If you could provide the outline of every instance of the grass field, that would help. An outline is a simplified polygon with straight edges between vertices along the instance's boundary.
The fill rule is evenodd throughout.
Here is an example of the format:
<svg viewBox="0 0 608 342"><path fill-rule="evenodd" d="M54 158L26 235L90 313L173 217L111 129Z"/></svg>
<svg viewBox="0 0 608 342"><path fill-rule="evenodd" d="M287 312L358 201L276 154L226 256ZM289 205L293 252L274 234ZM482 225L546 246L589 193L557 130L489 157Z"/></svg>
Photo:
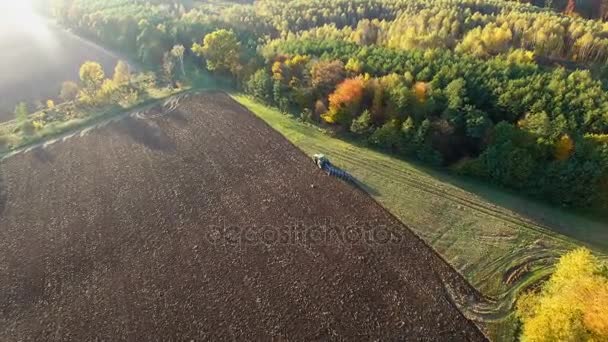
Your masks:
<svg viewBox="0 0 608 342"><path fill-rule="evenodd" d="M512 339L516 326L511 310L518 292L548 275L558 257L566 251L584 244L604 257L608 249L608 223L584 217L483 184L437 171L332 137L316 127L303 123L242 95L232 95L236 100L248 108L307 154L324 153L337 165L355 176L375 199L428 243L489 300L483 303L466 303L467 314L484 323L486 330L493 339Z"/></svg>

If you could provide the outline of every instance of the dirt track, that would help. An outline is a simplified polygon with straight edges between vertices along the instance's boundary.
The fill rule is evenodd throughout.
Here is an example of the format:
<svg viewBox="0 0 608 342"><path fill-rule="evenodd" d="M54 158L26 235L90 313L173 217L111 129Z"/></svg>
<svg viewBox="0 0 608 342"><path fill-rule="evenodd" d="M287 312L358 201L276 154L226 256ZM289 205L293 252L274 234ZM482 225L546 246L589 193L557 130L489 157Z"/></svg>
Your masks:
<svg viewBox="0 0 608 342"><path fill-rule="evenodd" d="M324 175L307 157L258 119L223 94L214 93L187 99L170 115L146 120L130 117L80 137L11 157L0 164L0 184L5 187L4 201L0 190L0 249L0 340L240 340L385 339L412 340L484 340L482 334L453 306L444 284L459 295L469 295L471 290L454 271L367 195L336 179Z"/></svg>

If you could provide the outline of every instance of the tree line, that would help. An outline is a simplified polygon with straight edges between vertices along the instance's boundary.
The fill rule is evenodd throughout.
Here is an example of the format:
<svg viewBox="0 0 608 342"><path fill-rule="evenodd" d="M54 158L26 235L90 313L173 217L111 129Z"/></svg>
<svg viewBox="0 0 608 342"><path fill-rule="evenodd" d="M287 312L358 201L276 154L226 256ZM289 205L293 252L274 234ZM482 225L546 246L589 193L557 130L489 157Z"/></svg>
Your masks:
<svg viewBox="0 0 608 342"><path fill-rule="evenodd" d="M252 5L208 3L188 10L177 2L154 4L142 1L60 0L54 11L64 25L134 54L145 63L158 66L166 80L173 80L177 69L185 77L184 59L201 62L213 73L231 77L238 86L260 99L285 111L294 111L307 120L329 126L380 148L419 159L567 205L588 206L602 200L608 181L608 154L604 136L608 131L608 97L598 73L560 68L547 68L537 62L539 56L577 61L602 61L606 59L604 26L600 22L567 16L526 4L493 0L481 3L471 0L336 0L330 5L327 0L259 0Z"/></svg>
<svg viewBox="0 0 608 342"><path fill-rule="evenodd" d="M99 63L92 61L86 61L79 67L79 79L75 81L66 81L62 83L58 97L61 102L56 104L55 100L49 99L44 103L40 102L31 110L25 102L19 103L15 109L15 119L12 126L4 126L0 133L0 150L9 150L29 140L58 132L64 127L76 124L80 120L85 120L90 117L115 108L131 108L150 98L150 91L162 91L159 86L165 82L153 73L148 72L134 73L125 61L119 60L110 76Z"/></svg>
<svg viewBox="0 0 608 342"><path fill-rule="evenodd" d="M257 97L287 111L292 108L308 114L310 120L332 125L342 131L350 133L378 147L433 163L449 166L460 172L482 178L564 204L579 206L595 203L603 194L599 189L606 186L608 167L608 146L601 141L608 131L608 97L600 81L593 79L589 71L567 71L562 68L547 71L521 56L502 56L484 60L446 50L404 51L375 46L364 47L341 40L326 40L293 38L271 44L263 51L270 65L255 73L245 87Z"/></svg>

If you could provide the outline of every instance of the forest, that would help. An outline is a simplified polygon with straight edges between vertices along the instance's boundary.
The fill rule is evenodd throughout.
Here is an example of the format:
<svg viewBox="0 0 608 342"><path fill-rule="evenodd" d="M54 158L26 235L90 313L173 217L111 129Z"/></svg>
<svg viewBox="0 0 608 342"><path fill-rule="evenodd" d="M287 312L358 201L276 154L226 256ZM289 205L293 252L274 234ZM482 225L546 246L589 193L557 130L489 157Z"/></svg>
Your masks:
<svg viewBox="0 0 608 342"><path fill-rule="evenodd" d="M582 207L596 206L608 197L608 67L608 24L570 9L497 0L480 2L471 0L336 0L290 1L262 0L251 3L101 0L55 0L53 13L61 24L84 36L129 54L144 64L157 68L168 80L187 77L183 61L203 67L259 99L286 112L294 113L302 120L331 129L336 134L393 153L442 167L567 206ZM177 46L186 50L179 62L171 52Z"/></svg>

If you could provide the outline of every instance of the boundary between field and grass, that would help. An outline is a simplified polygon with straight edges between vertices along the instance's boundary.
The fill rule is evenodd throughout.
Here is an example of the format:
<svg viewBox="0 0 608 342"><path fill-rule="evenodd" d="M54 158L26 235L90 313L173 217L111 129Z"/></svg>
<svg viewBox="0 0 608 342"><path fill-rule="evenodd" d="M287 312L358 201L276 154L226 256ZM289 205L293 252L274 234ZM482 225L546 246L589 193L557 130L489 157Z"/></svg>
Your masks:
<svg viewBox="0 0 608 342"><path fill-rule="evenodd" d="M361 191L364 195L368 197L375 203L390 217L396 222L412 233L413 237L419 241L452 270L463 283L468 285L476 298L475 302L487 301L489 298L485 297L477 288L472 285L460 271L456 269L434 248L386 207L381 203L377 201L366 187L364 182L362 182L358 179L354 179L355 184L353 185L357 191ZM477 313L473 313L468 307L471 303L462 297L462 295L457 295L455 290L441 276L437 275L442 284L446 297L458 310L460 315L464 318L473 322L484 336L489 340L490 339L483 327L484 320ZM247 95L241 95L229 92L224 92L231 98L242 108L261 120L267 126L281 135L290 144L297 150L312 161L312 155L307 153L299 146L291 140L285 137L282 132L278 130L241 101L242 97Z"/></svg>
<svg viewBox="0 0 608 342"><path fill-rule="evenodd" d="M70 138L84 135L94 129L103 127L108 124L122 120L128 116L143 112L159 104L171 102L171 98L178 98L188 94L192 95L204 92L212 92L216 91L226 93L223 89L186 89L162 98L148 100L131 108L125 109L113 109L83 119L61 130L57 130L50 134L38 137L0 156L0 162L13 156L23 153L28 153L42 147L43 148L53 144L65 141ZM400 219L372 196L364 187L360 190L370 197L393 218L407 229L445 263L452 268L464 283L468 283L473 291L476 298L476 302L484 298L484 295L468 282L467 278L458 270L453 268L449 261ZM464 317L479 324L483 324L483 319L477 314L466 309L470 304L464 299L455 295L455 291L443 278L441 280L448 299L458 308ZM234 99L236 104L240 105L244 109L259 118L257 113L236 99L234 94L226 94ZM305 155L310 156L301 147L290 139L285 139ZM262 118L262 122L283 136L285 135L268 122ZM479 330L485 334L484 329Z"/></svg>
<svg viewBox="0 0 608 342"><path fill-rule="evenodd" d="M607 235L608 227L603 223L593 223L590 219L564 212L541 203L483 184L488 190L481 195L477 188L483 185L464 186L462 181L453 177L342 139L335 138L319 127L303 122L240 93L229 93L232 98L253 113L306 154L324 153L339 167L350 173L365 185L363 189L385 209L433 250L480 294L479 300L456 299L456 304L468 318L480 323L485 333L495 340L514 340L518 324L512 311L518 294L549 276L557 259L562 253L582 245L589 247L605 260L608 248L598 240ZM584 241L563 234L565 227L555 227L558 221L570 224L590 225L588 241ZM522 214L528 207L557 216L547 223L537 217ZM505 205L505 198L512 202Z"/></svg>
<svg viewBox="0 0 608 342"><path fill-rule="evenodd" d="M485 192L481 195L476 186L466 186L447 175L333 136L321 128L301 121L258 102L243 94L228 92L221 88L194 87L176 92L164 97L151 99L127 109L113 109L87 117L45 136L37 137L12 150L0 155L0 161L20 153L26 153L88 132L160 104L173 102L169 99L205 92L225 92L237 103L256 116L309 157L316 153L325 153L336 165L352 174L362 185L361 189L427 246L458 274L475 292L475 298L457 297L455 292L444 282L445 291L464 316L478 324L485 335L494 340L513 340L518 325L513 313L513 307L519 293L549 276L559 255L580 245L591 247L602 259L606 259L607 247L592 244L594 236L601 236L603 224L593 225L594 230L590 231L590 241L583 241L564 235L550 223L520 213L516 208L529 207L558 215L555 219L569 224L578 223L585 227L590 221L537 204L525 198L515 197L499 189L494 191L487 183L483 185ZM518 205L505 206L504 198L494 199L503 196ZM170 104L171 109L178 104Z"/></svg>
<svg viewBox="0 0 608 342"><path fill-rule="evenodd" d="M74 119L59 124L57 128L50 133L34 137L19 145L7 151L0 153L0 161L22 153L30 151L40 147L44 147L71 137L79 132L85 132L91 129L103 126L114 121L120 120L127 116L137 112L144 111L168 100L175 97L195 92L195 89L188 88L174 92L169 95L158 98L148 99L139 104L129 108L114 108L84 118ZM10 121L2 124L12 124Z"/></svg>

